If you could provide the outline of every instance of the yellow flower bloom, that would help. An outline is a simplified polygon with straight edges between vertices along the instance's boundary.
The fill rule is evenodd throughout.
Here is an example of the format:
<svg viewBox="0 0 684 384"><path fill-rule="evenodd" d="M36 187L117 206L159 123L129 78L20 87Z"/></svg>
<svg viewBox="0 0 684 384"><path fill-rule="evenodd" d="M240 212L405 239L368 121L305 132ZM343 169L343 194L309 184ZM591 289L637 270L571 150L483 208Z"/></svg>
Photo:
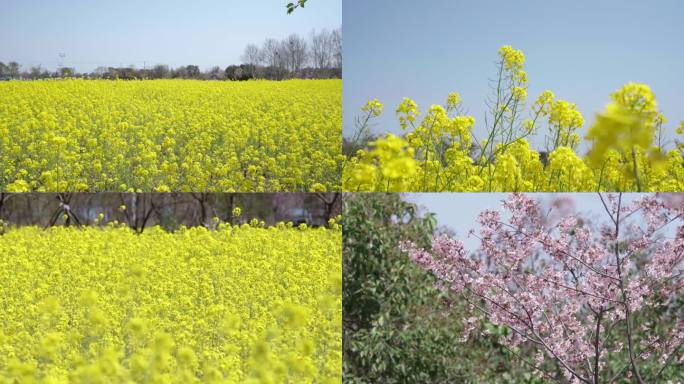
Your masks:
<svg viewBox="0 0 684 384"><path fill-rule="evenodd" d="M657 108L655 97L649 87L643 84L628 83L611 95L612 102L588 130L586 137L592 146L586 156L575 152L580 146L580 130L586 121L574 103L556 98L553 92L546 90L532 103L530 118L520 116L527 94L527 74L524 70L525 56L521 51L505 46L499 49L501 86L491 106L493 118L487 122L488 137L474 138L475 119L471 116L451 116L462 100L458 93L449 93L445 106L432 105L419 123L419 109L413 100L405 98L396 110L400 128L413 128L402 137L388 134L372 143L370 149L361 150L344 161L342 184L343 190L352 192L365 191L532 191L684 191L684 140L677 141L677 149L668 150L654 145L656 134L667 121ZM546 151L541 153L530 146L528 137L539 132L538 126L547 124ZM684 136L684 121L675 131Z"/></svg>
<svg viewBox="0 0 684 384"><path fill-rule="evenodd" d="M0 111L14 111L4 114L0 127L0 191L26 192L31 191L61 192L70 191L180 191L253 192L306 191L310 185L321 184L328 191L341 189L342 139L342 80L307 80L231 82L216 82L184 80L120 81L68 79L55 81L0 83ZM371 113L381 114L381 103L370 103Z"/></svg>
<svg viewBox="0 0 684 384"><path fill-rule="evenodd" d="M261 227L239 228L225 225L216 230L194 227L168 233L158 227L148 228L142 235L125 228L24 227L11 229L0 237L0 254L13 256L0 259L0 280L3 286L3 309L0 313L0 377L11 382L145 382L192 383L209 380L216 382L249 382L268 375L274 382L316 383L321 382L342 382L341 229L300 227L275 230ZM297 369L280 369L297 365Z"/></svg>

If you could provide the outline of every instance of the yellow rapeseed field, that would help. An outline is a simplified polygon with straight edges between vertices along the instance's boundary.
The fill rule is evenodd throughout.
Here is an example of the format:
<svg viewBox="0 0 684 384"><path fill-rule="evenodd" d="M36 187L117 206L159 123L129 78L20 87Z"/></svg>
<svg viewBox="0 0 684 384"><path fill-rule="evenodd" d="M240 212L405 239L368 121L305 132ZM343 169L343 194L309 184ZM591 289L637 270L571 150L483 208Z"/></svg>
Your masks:
<svg viewBox="0 0 684 384"><path fill-rule="evenodd" d="M231 227L222 223L217 230L190 228L168 233L155 226L138 235L129 229L110 225L82 229L70 227L38 228L34 227L6 228L0 241L0 383L116 383L120 382L139 383L195 382L316 383L341 382L341 230L334 220L329 228L292 227L285 225L263 228L256 224Z"/></svg>
<svg viewBox="0 0 684 384"><path fill-rule="evenodd" d="M228 82L183 80L110 81L106 80L49 80L41 81L0 83L0 191L194 191L246 192L269 191L329 191L341 189L341 171L344 158L341 154L341 118L342 80L309 80Z"/></svg>

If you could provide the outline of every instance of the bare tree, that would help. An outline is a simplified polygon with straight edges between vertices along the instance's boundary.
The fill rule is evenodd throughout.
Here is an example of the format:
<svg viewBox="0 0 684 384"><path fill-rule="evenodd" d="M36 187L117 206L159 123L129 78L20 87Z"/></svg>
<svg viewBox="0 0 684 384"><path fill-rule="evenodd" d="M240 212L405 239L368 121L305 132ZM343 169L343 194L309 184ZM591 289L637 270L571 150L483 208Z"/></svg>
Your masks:
<svg viewBox="0 0 684 384"><path fill-rule="evenodd" d="M260 60L264 65L274 67L278 67L280 63L280 57L279 59L280 49L279 44L277 40L269 38L264 41L261 51Z"/></svg>
<svg viewBox="0 0 684 384"><path fill-rule="evenodd" d="M209 194L205 192L203 193L191 193L190 196L196 201L199 206L199 212L197 224L200 226L208 226L208 216L207 214L209 202Z"/></svg>
<svg viewBox="0 0 684 384"><path fill-rule="evenodd" d="M325 216L326 221L329 220L335 216L334 212L339 212L341 208L342 197L341 193L337 192L329 192L327 193L315 193L315 195L320 201L323 205Z"/></svg>
<svg viewBox="0 0 684 384"><path fill-rule="evenodd" d="M40 65L36 66L31 67L28 73L25 73L25 76L33 80L41 78L41 76L42 70Z"/></svg>
<svg viewBox="0 0 684 384"><path fill-rule="evenodd" d="M214 80L220 80L224 78L224 71L218 66L213 66L207 73L207 78Z"/></svg>
<svg viewBox="0 0 684 384"><path fill-rule="evenodd" d="M119 196L122 206L126 207L124 211L129 227L136 231L138 233L142 233L154 213L159 217L159 203L154 198L154 194L146 193L125 193L119 194ZM130 200L127 204L126 200Z"/></svg>
<svg viewBox="0 0 684 384"><path fill-rule="evenodd" d="M125 223L133 230L140 234L148 227L157 225L167 230L174 230L183 225L188 226L201 225L213 230L219 222L229 222L233 224L241 224L255 217L269 225L273 225L280 221L308 224L314 226L326 225L327 221L340 212L340 198L333 193L324 193L317 195L305 193L266 193L262 194L206 193L0 193L0 217L5 223L4 229L14 226L30 225L46 227L53 226L105 224L111 222ZM239 218L232 215L234 207L240 207L243 213Z"/></svg>
<svg viewBox="0 0 684 384"><path fill-rule="evenodd" d="M20 65L16 62L13 61L8 63L8 71L10 76L14 78L19 77Z"/></svg>
<svg viewBox="0 0 684 384"><path fill-rule="evenodd" d="M1 192L0 193L0 220L2 220L2 217L3 207L6 201L9 200L10 196L12 196L12 194ZM0 225L0 231L1 229L1 223Z"/></svg>
<svg viewBox="0 0 684 384"><path fill-rule="evenodd" d="M333 30L331 34L332 55L334 68L342 69L342 33L341 28L336 28L338 29Z"/></svg>
<svg viewBox="0 0 684 384"><path fill-rule="evenodd" d="M156 79L160 79L169 77L170 71L168 66L166 65L156 65L152 68L151 72L151 76Z"/></svg>
<svg viewBox="0 0 684 384"><path fill-rule="evenodd" d="M311 45L310 54L315 68L320 69L325 69L330 67L332 56L332 35L328 30L324 29L317 33L315 29L311 33Z"/></svg>
<svg viewBox="0 0 684 384"><path fill-rule="evenodd" d="M80 226L81 222L77 215L71 208L70 202L73 195L72 193L59 193L56 197L59 202L59 207L53 214L49 222L49 226L54 226L60 217L64 217L64 225L68 227L72 222Z"/></svg>
<svg viewBox="0 0 684 384"><path fill-rule="evenodd" d="M260 60L261 53L258 47L254 44L248 44L245 48L244 52L241 58L243 63L246 64L255 65L259 64Z"/></svg>
<svg viewBox="0 0 684 384"><path fill-rule="evenodd" d="M301 37L297 34L292 34L280 43L283 51L286 52L286 61L288 69L293 72L296 72L303 68L306 63L308 56L306 40Z"/></svg>
<svg viewBox="0 0 684 384"><path fill-rule="evenodd" d="M193 78L194 79L199 78L200 72L200 70L198 66L196 65L188 65L184 68L186 69L187 77Z"/></svg>
<svg viewBox="0 0 684 384"><path fill-rule="evenodd" d="M59 76L63 78L73 77L75 73L75 69L70 67L61 67L59 70Z"/></svg>

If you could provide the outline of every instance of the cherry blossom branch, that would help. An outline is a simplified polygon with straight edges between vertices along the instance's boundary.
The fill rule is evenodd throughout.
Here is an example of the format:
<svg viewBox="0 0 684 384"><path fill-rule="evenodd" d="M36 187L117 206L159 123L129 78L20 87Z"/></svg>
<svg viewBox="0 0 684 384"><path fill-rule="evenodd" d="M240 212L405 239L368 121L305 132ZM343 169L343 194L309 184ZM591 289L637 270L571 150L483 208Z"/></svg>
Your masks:
<svg viewBox="0 0 684 384"><path fill-rule="evenodd" d="M490 299L483 295L478 294L477 292L472 292L476 295L490 302L516 318L532 332L534 338L529 337L526 333L520 331L508 324L504 324L524 338L536 344L543 346L546 351L554 357L563 367L580 380L586 383L591 383L589 380L580 375L574 370L559 356L553 350L544 340L540 334L534 329L533 320L530 313L522 306L528 317L530 323L528 324L516 314L507 310L500 304ZM491 317L491 313L481 308L478 308Z"/></svg>
<svg viewBox="0 0 684 384"><path fill-rule="evenodd" d="M617 225L617 222L614 217L612 213L609 209L603 198L602 194L599 191L598 195L608 215L614 224Z"/></svg>
<svg viewBox="0 0 684 384"><path fill-rule="evenodd" d="M587 379L580 375L574 370L559 356L544 342L534 330L533 335L538 338L542 344L551 355L567 370L578 379L586 383L591 384L590 380Z"/></svg>
<svg viewBox="0 0 684 384"><path fill-rule="evenodd" d="M502 324L506 327L510 329L522 337L535 344L542 345L540 342L529 337L526 333L519 330L515 327L509 324ZM483 313L490 317L494 317L494 315L489 311L474 303L466 297L463 297L466 302L467 303ZM510 313L514 316L517 317L517 314Z"/></svg>
<svg viewBox="0 0 684 384"><path fill-rule="evenodd" d="M469 233L481 241L476 254L468 252L463 243L444 235L434 236L431 250L419 249L412 244L403 242L401 246L419 266L436 276L441 285L464 297L475 317L467 318L466 335L475 328L477 319L487 320L511 330L501 342L512 348L522 343L529 343L539 354L536 359L530 359L532 366L548 367L544 360L553 361L568 381L596 384L607 380L615 374L613 382L627 371L636 383L644 383L639 364L661 346L674 354L681 354L679 349L672 350L683 333L684 322L678 321L671 332L672 342L662 343L635 327L636 314L648 307L672 306L683 286L681 263L684 256L684 226L676 226L676 236L664 241L658 233L682 216L678 203L664 203L656 198L646 197L627 207L621 195L599 196L608 218L595 226L577 216L559 218L557 223L548 223L535 200L522 194L511 194L504 202L502 207L512 216L503 223L501 211L485 210L478 216L481 231ZM605 364L606 360L620 356L625 367L616 372ZM642 214L648 227L627 223ZM660 363L679 357L663 355ZM666 316L654 320L669 323L672 319ZM532 353L526 349L515 351L519 354ZM624 342L625 350L619 354Z"/></svg>
<svg viewBox="0 0 684 384"><path fill-rule="evenodd" d="M556 377L552 375L547 371L533 363L528 361L528 360L523 358L522 356L506 345L504 344L499 344L501 345L512 354L521 361L527 365L540 372L545 377L550 379L554 381L557 381Z"/></svg>
<svg viewBox="0 0 684 384"><path fill-rule="evenodd" d="M594 294L580 289L567 286L557 281L545 278L540 276L535 276L541 280L552 283L568 290L583 294L589 296L603 300L611 302L620 304L624 304L624 302L619 300L612 299Z"/></svg>
<svg viewBox="0 0 684 384"><path fill-rule="evenodd" d="M559 252L577 261L584 266L593 272L599 275L613 280L618 281L619 279L613 276L604 273L597 270L582 260L567 252L562 250L556 250ZM535 238L523 232L519 232L517 233L528 237L533 238L541 244L550 247L552 246L543 240ZM508 223L500 222L498 223L516 230L516 228Z"/></svg>
<svg viewBox="0 0 684 384"><path fill-rule="evenodd" d="M673 356L674 357L678 355L679 348L681 348L684 344L684 343L680 343L677 347L674 348L672 352L668 357L665 362L657 373L653 380L653 382L658 382L658 380L664 371L670 364L673 360Z"/></svg>
<svg viewBox="0 0 684 384"><path fill-rule="evenodd" d="M596 324L594 342L594 348L595 354L593 375L594 373L594 384L598 384L599 380L600 370L599 372L600 350L599 342L600 338L600 328L602 320L603 315L603 311L604 310L600 309L596 317Z"/></svg>
<svg viewBox="0 0 684 384"><path fill-rule="evenodd" d="M624 286L624 282L622 278L622 272L619 247L620 221L620 213L622 198L621 192L618 196L618 201L615 220L615 246L614 244L617 270L619 281L619 286L624 302L626 323L627 333L628 349L632 370L636 377L639 384L644 384L644 382L640 375L637 364L635 360L635 355L633 341L631 318L631 312L629 303L629 299Z"/></svg>
<svg viewBox="0 0 684 384"><path fill-rule="evenodd" d="M613 376L607 383L611 383L615 381L625 370L631 366L631 361L626 364L615 374ZM656 338L656 339L650 342L645 348L650 348L662 340L660 338ZM657 382L657 379L660 374L667 366L670 362L666 362L661 369L657 375L652 382ZM673 356L675 351L684 344L681 344L674 348L673 353L668 357L668 361ZM637 358L641 358L647 351L641 351L637 356Z"/></svg>

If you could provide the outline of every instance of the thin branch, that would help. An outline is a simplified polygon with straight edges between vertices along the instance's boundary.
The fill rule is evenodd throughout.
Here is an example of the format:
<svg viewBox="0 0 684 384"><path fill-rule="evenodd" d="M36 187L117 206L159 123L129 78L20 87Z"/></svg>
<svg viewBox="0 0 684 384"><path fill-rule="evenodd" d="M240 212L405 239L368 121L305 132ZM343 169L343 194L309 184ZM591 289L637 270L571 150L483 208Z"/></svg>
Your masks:
<svg viewBox="0 0 684 384"><path fill-rule="evenodd" d="M615 220L615 255L620 288L624 302L627 333L627 337L630 361L632 368L632 370L639 384L645 384L639 372L635 357L635 347L633 344L631 317L631 311L628 298L622 277L622 272L619 247L620 221L620 213L622 201L622 194L620 193L618 197L618 202Z"/></svg>

